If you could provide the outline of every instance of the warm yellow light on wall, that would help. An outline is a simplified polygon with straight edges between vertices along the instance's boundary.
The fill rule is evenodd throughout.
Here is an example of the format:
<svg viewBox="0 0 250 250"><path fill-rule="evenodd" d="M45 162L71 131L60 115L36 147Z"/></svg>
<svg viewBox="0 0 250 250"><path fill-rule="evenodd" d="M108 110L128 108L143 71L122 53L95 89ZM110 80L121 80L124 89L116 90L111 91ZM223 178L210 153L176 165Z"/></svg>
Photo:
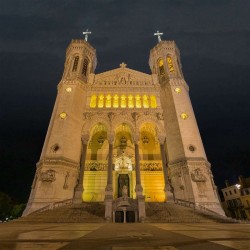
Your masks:
<svg viewBox="0 0 250 250"><path fill-rule="evenodd" d="M163 59L160 59L158 62L159 74L162 76L166 75L165 74L164 66L164 62Z"/></svg>
<svg viewBox="0 0 250 250"><path fill-rule="evenodd" d="M66 92L71 92L72 90L72 88L71 87L67 87L66 90Z"/></svg>
<svg viewBox="0 0 250 250"><path fill-rule="evenodd" d="M149 99L147 95L143 95L143 108L149 108Z"/></svg>
<svg viewBox="0 0 250 250"><path fill-rule="evenodd" d="M134 108L134 97L131 95L129 95L128 98L128 107L130 108Z"/></svg>
<svg viewBox="0 0 250 250"><path fill-rule="evenodd" d="M121 95L121 108L126 108L126 96L125 95Z"/></svg>
<svg viewBox="0 0 250 250"><path fill-rule="evenodd" d="M119 97L116 93L113 98L113 108L118 108L119 106Z"/></svg>
<svg viewBox="0 0 250 250"><path fill-rule="evenodd" d="M175 87L175 92L179 94L180 92L181 94L181 88L177 87L176 89Z"/></svg>
<svg viewBox="0 0 250 250"><path fill-rule="evenodd" d="M141 96L140 95L136 95L135 97L136 103L136 108L141 108L142 104L141 106Z"/></svg>
<svg viewBox="0 0 250 250"><path fill-rule="evenodd" d="M147 96L149 95L144 95L142 96L138 94L135 96L131 95L131 94L127 96L127 95L124 94L120 96L116 93L113 97L110 93L106 95L100 94L98 96L94 94L94 95L91 96L90 103L90 108L97 108L95 107L102 108L104 107L109 108L120 108L118 107L125 108L135 108L133 107L140 108L157 108L157 104L155 95Z"/></svg>
<svg viewBox="0 0 250 250"><path fill-rule="evenodd" d="M104 106L104 95L100 94L98 97L98 108L103 108Z"/></svg>
<svg viewBox="0 0 250 250"><path fill-rule="evenodd" d="M158 62L159 67L163 66L164 62L163 59L160 59Z"/></svg>
<svg viewBox="0 0 250 250"><path fill-rule="evenodd" d="M106 97L106 105L105 103L106 108L111 108L111 96L109 93Z"/></svg>
<svg viewBox="0 0 250 250"><path fill-rule="evenodd" d="M92 95L91 97L90 106L91 108L95 108L96 106L97 96L96 95Z"/></svg>
<svg viewBox="0 0 250 250"><path fill-rule="evenodd" d="M63 113L60 113L60 117L61 119L65 119L67 115L65 112L61 112Z"/></svg>
<svg viewBox="0 0 250 250"><path fill-rule="evenodd" d="M168 55L167 58L168 67L170 72L173 72L174 70L174 66L173 65L171 56Z"/></svg>
<svg viewBox="0 0 250 250"><path fill-rule="evenodd" d="M188 117L189 116L185 113L183 113L180 115L183 120L186 120Z"/></svg>
<svg viewBox="0 0 250 250"><path fill-rule="evenodd" d="M156 108L157 106L157 104L156 97L152 95L150 97L150 104L151 108Z"/></svg>

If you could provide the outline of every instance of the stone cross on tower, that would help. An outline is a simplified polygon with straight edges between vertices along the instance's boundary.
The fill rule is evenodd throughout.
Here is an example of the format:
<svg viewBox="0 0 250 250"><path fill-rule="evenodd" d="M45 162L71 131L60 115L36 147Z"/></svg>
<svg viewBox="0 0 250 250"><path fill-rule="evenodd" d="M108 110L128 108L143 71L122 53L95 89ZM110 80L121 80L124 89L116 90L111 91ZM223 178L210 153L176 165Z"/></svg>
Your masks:
<svg viewBox="0 0 250 250"><path fill-rule="evenodd" d="M88 35L92 33L93 32L88 31L88 28L84 33L83 31L83 35L85 35L85 41L89 40L88 39Z"/></svg>
<svg viewBox="0 0 250 250"><path fill-rule="evenodd" d="M155 33L154 32L154 36L158 36L158 42L161 42L161 37L163 34L164 33L160 33L159 30Z"/></svg>

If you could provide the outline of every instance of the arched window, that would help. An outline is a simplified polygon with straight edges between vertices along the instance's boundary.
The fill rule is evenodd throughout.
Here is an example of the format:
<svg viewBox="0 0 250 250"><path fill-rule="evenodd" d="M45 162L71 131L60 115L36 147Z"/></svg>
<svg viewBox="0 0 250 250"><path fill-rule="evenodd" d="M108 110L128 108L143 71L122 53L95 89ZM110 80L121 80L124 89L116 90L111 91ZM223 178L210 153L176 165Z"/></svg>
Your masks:
<svg viewBox="0 0 250 250"><path fill-rule="evenodd" d="M125 95L121 95L121 108L126 108L127 104L126 103L126 96Z"/></svg>
<svg viewBox="0 0 250 250"><path fill-rule="evenodd" d="M79 56L76 56L74 59L74 64L73 65L72 72L78 71L77 70L79 60Z"/></svg>
<svg viewBox="0 0 250 250"><path fill-rule="evenodd" d="M98 97L98 108L103 108L104 106L104 95L102 94L101 93Z"/></svg>
<svg viewBox="0 0 250 250"><path fill-rule="evenodd" d="M106 97L106 101L105 106L107 108L111 108L112 104L111 106L111 96L109 93Z"/></svg>
<svg viewBox="0 0 250 250"><path fill-rule="evenodd" d="M152 95L150 97L150 104L151 108L157 108L157 104L156 97Z"/></svg>
<svg viewBox="0 0 250 250"><path fill-rule="evenodd" d="M163 59L159 59L158 64L159 72L160 76L164 76L165 74L164 63Z"/></svg>
<svg viewBox="0 0 250 250"><path fill-rule="evenodd" d="M116 93L113 97L113 108L118 108L119 106L119 97Z"/></svg>
<svg viewBox="0 0 250 250"><path fill-rule="evenodd" d="M149 108L149 99L147 95L143 95L143 108Z"/></svg>
<svg viewBox="0 0 250 250"><path fill-rule="evenodd" d="M130 108L134 108L134 99L133 95L129 95L128 98L128 107Z"/></svg>
<svg viewBox="0 0 250 250"><path fill-rule="evenodd" d="M87 76L88 69L89 61L86 57L83 61L82 74L82 75Z"/></svg>
<svg viewBox="0 0 250 250"><path fill-rule="evenodd" d="M171 56L169 54L167 57L167 62L169 71L172 72L174 71L174 68Z"/></svg>
<svg viewBox="0 0 250 250"><path fill-rule="evenodd" d="M141 108L142 104L141 106L141 96L140 95L136 95L135 97L136 103L136 108Z"/></svg>
<svg viewBox="0 0 250 250"><path fill-rule="evenodd" d="M91 108L95 108L96 107L96 103L97 97L96 95L92 95L91 97L90 106Z"/></svg>

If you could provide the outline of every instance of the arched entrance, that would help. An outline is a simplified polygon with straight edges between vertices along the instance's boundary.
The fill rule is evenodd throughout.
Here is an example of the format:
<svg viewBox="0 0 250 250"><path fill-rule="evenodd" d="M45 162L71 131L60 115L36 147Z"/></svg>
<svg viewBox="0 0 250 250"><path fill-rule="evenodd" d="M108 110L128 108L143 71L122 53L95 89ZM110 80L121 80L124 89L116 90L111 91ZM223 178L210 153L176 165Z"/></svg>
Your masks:
<svg viewBox="0 0 250 250"><path fill-rule="evenodd" d="M123 195L123 196L115 200L113 204L113 222L120 223L133 223L138 221L138 210L137 203L135 199L129 198L125 195Z"/></svg>
<svg viewBox="0 0 250 250"><path fill-rule="evenodd" d="M105 191L107 176L108 155L109 151L109 146L107 138L107 132L108 134L107 127L102 123L98 123L90 130L90 137L88 142L87 149L86 160L84 168L84 179L83 184L84 188L83 197L83 201L92 202L103 201L105 196Z"/></svg>
<svg viewBox="0 0 250 250"><path fill-rule="evenodd" d="M141 161L140 159L141 180L144 192L146 202L160 202L165 201L165 197L164 188L165 186L162 165L162 159L158 137L156 130L156 126L154 123L146 122L140 125L140 142L139 142Z"/></svg>

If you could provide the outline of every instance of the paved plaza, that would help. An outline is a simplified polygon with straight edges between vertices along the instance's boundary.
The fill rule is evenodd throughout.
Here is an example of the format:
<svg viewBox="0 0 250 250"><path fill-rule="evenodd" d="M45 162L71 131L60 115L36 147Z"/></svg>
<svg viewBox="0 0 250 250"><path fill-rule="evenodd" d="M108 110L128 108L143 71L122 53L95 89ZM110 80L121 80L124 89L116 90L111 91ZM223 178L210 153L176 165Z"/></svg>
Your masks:
<svg viewBox="0 0 250 250"><path fill-rule="evenodd" d="M231 224L209 223L205 224L201 223L189 224L178 223L174 224L168 224L164 223L158 224L152 224L146 223L142 224L136 223L124 224L72 223L34 223L10 222L0 224L0 249L3 250L43 249L50 250L61 249L65 250L84 249L112 249L117 250L128 249L135 250L146 249L193 250L210 250L220 250L233 249L246 250L250 249L250 224Z"/></svg>

